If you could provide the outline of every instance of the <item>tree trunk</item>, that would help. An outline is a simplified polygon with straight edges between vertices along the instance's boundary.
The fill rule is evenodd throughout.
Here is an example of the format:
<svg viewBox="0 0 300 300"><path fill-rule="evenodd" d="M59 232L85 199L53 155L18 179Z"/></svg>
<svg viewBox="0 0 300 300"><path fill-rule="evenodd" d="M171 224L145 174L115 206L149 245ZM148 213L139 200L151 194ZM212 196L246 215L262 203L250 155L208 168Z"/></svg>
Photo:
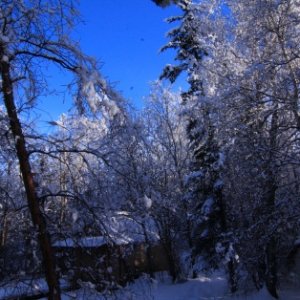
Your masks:
<svg viewBox="0 0 300 300"><path fill-rule="evenodd" d="M278 119L277 109L279 105L275 103L274 108L274 112L272 116L270 134L270 148L269 159L266 167L268 179L266 185L266 198L267 212L271 215L273 214L276 208L275 206L277 185L274 167L274 163L276 158L274 154L277 146ZM266 285L268 290L273 297L278 299L277 288L277 258L276 235L273 233L266 246ZM273 218L271 218L270 228L272 226Z"/></svg>
<svg viewBox="0 0 300 300"><path fill-rule="evenodd" d="M277 286L277 275L276 246L276 241L274 237L272 237L270 242L268 244L266 250L266 260L267 264L266 277L266 286L269 292L274 298L278 299Z"/></svg>
<svg viewBox="0 0 300 300"><path fill-rule="evenodd" d="M154 276L153 263L152 254L151 243L149 240L146 227L144 222L142 222L141 225L142 227L145 240L146 252L147 263L147 267L150 277L151 278L155 278Z"/></svg>
<svg viewBox="0 0 300 300"><path fill-rule="evenodd" d="M236 274L236 269L235 262L233 258L230 258L230 260L227 265L228 268L229 278L230 289L231 293L236 293L238 288L238 282Z"/></svg>
<svg viewBox="0 0 300 300"><path fill-rule="evenodd" d="M2 230L0 234L0 248L4 246L5 246L7 238L8 232L8 211L5 209L3 218L2 223Z"/></svg>
<svg viewBox="0 0 300 300"><path fill-rule="evenodd" d="M218 198L219 207L220 211L219 212L220 222L223 232L227 232L228 228L226 216L226 209L223 197L223 194L221 189L217 189L216 191L215 189L215 196L217 200ZM235 261L233 257L229 257L231 258L227 264L228 273L229 277L229 281L231 293L235 293L237 291L238 287L238 282L236 274L236 266Z"/></svg>
<svg viewBox="0 0 300 300"><path fill-rule="evenodd" d="M22 128L17 112L14 99L13 88L13 82L10 73L10 63L3 60L0 63L0 68L2 83L2 90L5 105L9 119L11 132L12 132L15 142L15 146L24 185L26 192L28 205L30 210L32 221L36 230L37 230L39 243L42 255L46 278L49 289L49 294L48 299L59 300L61 299L60 294L60 289L58 277L56 273L54 256L53 253L49 234L47 231L45 219L40 208L34 180L31 168L28 152L26 148L25 138L23 133ZM0 48L0 57L2 57L4 52L4 48Z"/></svg>
<svg viewBox="0 0 300 300"><path fill-rule="evenodd" d="M277 279L277 252L276 237L273 233L266 246L266 255L265 253L266 261L266 286L268 290L273 297L278 298L277 289L278 280ZM267 212L271 214L274 212L275 208L276 187L275 178L273 171L270 171L269 175L268 186L267 185L268 190L267 199ZM273 218L272 217L270 223L271 227Z"/></svg>

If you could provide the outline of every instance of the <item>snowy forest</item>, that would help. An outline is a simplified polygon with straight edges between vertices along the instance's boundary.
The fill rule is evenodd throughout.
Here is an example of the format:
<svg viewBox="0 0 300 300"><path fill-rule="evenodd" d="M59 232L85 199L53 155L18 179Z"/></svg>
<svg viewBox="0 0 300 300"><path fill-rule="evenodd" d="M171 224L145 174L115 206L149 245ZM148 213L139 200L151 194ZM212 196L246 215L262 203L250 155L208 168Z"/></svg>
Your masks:
<svg viewBox="0 0 300 300"><path fill-rule="evenodd" d="M153 85L144 107L138 111L105 79L97 60L83 53L71 34L80 20L76 0L0 0L0 9L0 299L183 299L249 299L274 299L296 299L300 278L300 198L300 0L142 0L162 8L175 4L182 13L168 18L171 27L161 51L173 51L176 64L167 64ZM68 75L71 81L65 88L74 105L72 111L51 122L51 133L38 131L33 115L41 97L53 93L49 87L47 73L51 65ZM158 287L167 281L178 290L163 297ZM187 88L178 90L173 88L179 77L186 79ZM180 296L180 291L191 289L198 283L202 287L187 296ZM223 294L213 294L221 288Z"/></svg>

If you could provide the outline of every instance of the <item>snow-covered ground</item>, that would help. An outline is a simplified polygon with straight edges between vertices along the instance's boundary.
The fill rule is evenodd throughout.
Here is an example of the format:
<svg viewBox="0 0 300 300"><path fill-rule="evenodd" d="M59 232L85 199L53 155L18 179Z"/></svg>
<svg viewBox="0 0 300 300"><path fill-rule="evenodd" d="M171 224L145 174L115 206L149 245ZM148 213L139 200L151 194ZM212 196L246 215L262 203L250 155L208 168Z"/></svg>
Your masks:
<svg viewBox="0 0 300 300"><path fill-rule="evenodd" d="M203 275L196 279L192 279L181 283L172 284L166 276L158 276L157 280L152 280L147 277L141 278L124 288L110 295L105 295L98 293L88 284L79 290L63 293L63 300L69 300L73 299L84 300L167 300L217 300L221 299L242 300L270 300L274 299L268 293L266 289L250 294L239 293L233 296L229 294L225 278L220 274L216 273L208 277ZM28 288L29 282L16 286L11 285L5 288L0 289L0 300L9 296L9 292L13 292L10 296L16 295L16 291L24 290L26 286ZM281 300L300 300L300 289L298 290L284 290L279 293ZM45 286L44 282L40 280L31 283L35 291L43 290Z"/></svg>
<svg viewBox="0 0 300 300"><path fill-rule="evenodd" d="M227 300L275 300L268 293L266 289L250 294L241 294L234 296L228 294L224 279L216 277L212 278L200 277L200 278L176 284L152 282L140 280L110 296L103 296L87 289L82 289L78 291L66 294L63 297L64 300L77 299L105 300L218 300L222 299ZM279 294L281 300L300 300L300 290L296 291L281 291Z"/></svg>
<svg viewBox="0 0 300 300"><path fill-rule="evenodd" d="M47 286L46 281L43 279L26 279L22 280L18 280L6 283L0 283L0 300L5 299L18 299L26 295L38 295L47 292L48 287ZM60 280L60 284L63 289L65 287L69 284L64 280Z"/></svg>

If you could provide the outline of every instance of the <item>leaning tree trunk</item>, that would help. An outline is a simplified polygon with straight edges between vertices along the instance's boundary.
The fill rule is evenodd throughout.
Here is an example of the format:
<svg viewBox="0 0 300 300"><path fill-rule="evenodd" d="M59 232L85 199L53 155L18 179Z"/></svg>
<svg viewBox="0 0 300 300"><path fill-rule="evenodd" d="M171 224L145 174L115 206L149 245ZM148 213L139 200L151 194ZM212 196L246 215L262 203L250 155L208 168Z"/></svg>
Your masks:
<svg viewBox="0 0 300 300"><path fill-rule="evenodd" d="M15 141L15 148L16 150L23 182L26 192L27 200L31 215L32 221L36 230L37 230L39 243L42 255L46 279L49 289L49 294L48 299L59 300L61 299L59 282L55 267L55 262L53 253L49 234L46 227L46 223L44 217L40 208L34 180L29 159L29 154L26 148L25 138L23 133L21 124L17 112L14 99L13 84L10 73L10 63L3 60L0 63L0 68L2 83L2 91L5 105L9 119L11 131ZM0 57L3 57L4 49L0 48Z"/></svg>

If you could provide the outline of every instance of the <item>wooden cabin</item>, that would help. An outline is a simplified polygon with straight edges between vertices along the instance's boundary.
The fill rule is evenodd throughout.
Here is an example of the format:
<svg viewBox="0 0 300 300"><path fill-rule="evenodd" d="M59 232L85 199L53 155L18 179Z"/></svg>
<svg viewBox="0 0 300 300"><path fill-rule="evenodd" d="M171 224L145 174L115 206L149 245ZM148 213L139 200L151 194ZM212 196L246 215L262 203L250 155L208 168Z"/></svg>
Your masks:
<svg viewBox="0 0 300 300"><path fill-rule="evenodd" d="M156 272L169 270L168 258L163 246L158 242L148 245L144 242L135 242L131 243L127 242L113 241L108 242L103 236L97 237L85 237L78 240L67 239L62 241L56 242L54 246L58 265L60 269L61 275L65 275L71 278L73 286L78 286L79 280L83 282L91 282L101 289L108 284L124 284L140 276L144 273L152 275Z"/></svg>

